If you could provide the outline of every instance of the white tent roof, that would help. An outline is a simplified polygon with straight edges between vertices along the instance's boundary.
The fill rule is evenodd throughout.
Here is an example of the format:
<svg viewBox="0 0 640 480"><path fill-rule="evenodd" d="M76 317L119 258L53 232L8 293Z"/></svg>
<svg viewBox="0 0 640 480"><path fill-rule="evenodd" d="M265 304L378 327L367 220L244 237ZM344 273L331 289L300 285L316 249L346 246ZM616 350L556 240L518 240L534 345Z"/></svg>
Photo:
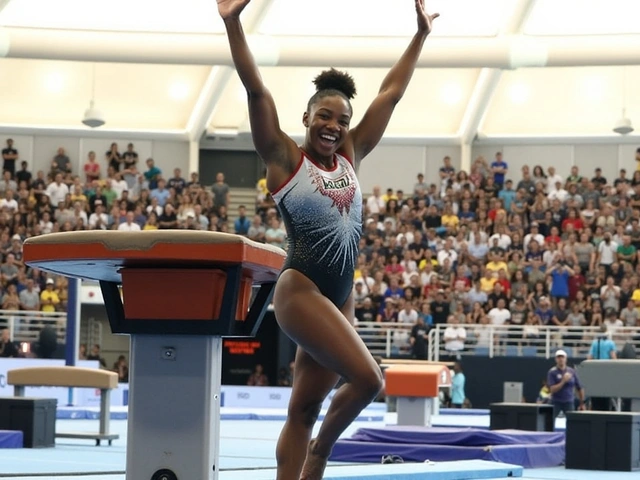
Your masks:
<svg viewBox="0 0 640 480"><path fill-rule="evenodd" d="M246 97L232 68L222 24L214 0L182 0L178 3L147 0L0 0L0 57L0 126L2 130L20 129L84 134L88 129L79 122L92 97L94 74L96 106L104 112L107 123L100 131L197 140L207 130L246 130ZM428 40L416 74L386 133L399 139L470 141L475 137L580 136L608 136L624 105L628 116L640 124L640 90L634 87L640 74L640 2L632 0L427 0L428 10L441 12L433 34ZM294 135L302 132L301 115L311 91L311 80L323 67L336 66L347 69L355 77L359 92L354 104L356 119L368 105L391 64L398 58L416 27L413 0L325 0L321 3L302 0L253 0L242 17L267 84L275 96L284 129Z"/></svg>

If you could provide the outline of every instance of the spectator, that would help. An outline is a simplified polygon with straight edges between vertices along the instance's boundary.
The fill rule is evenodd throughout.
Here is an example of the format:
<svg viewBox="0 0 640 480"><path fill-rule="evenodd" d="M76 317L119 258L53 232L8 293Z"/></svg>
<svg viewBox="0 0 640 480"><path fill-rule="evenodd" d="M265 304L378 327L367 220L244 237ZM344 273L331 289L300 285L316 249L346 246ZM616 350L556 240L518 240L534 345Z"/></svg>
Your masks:
<svg viewBox="0 0 640 480"><path fill-rule="evenodd" d="M101 348L99 344L94 344L91 348L90 352L87 356L87 360L99 361L100 367L106 369L106 363L105 359L101 357Z"/></svg>
<svg viewBox="0 0 640 480"><path fill-rule="evenodd" d="M246 216L246 208L244 205L240 205L238 209L238 217L234 223L234 229L236 234L243 235L247 235L249 231L251 223Z"/></svg>
<svg viewBox="0 0 640 480"><path fill-rule="evenodd" d="M57 292L54 290L54 286L55 282L52 278L46 279L46 289L41 292L40 296L41 310L44 312L56 312L57 307L60 303L60 299Z"/></svg>
<svg viewBox="0 0 640 480"><path fill-rule="evenodd" d="M216 176L216 181L211 188L214 196L214 210L219 211L220 207L228 207L230 200L230 190L229 186L224 182L225 178L223 173L219 172Z"/></svg>
<svg viewBox="0 0 640 480"><path fill-rule="evenodd" d="M16 162L19 158L18 150L15 149L13 139L8 138L6 142L7 147L2 150L3 166L3 172L8 172L10 177L13 178L15 174L15 168Z"/></svg>
<svg viewBox="0 0 640 480"><path fill-rule="evenodd" d="M0 358L12 358L19 357L19 353L18 349L15 344L11 341L10 336L10 332L8 328L3 328L0 334Z"/></svg>
<svg viewBox="0 0 640 480"><path fill-rule="evenodd" d="M59 147L56 154L53 159L51 163L51 172L53 176L59 173L65 177L72 173L71 162L63 147Z"/></svg>

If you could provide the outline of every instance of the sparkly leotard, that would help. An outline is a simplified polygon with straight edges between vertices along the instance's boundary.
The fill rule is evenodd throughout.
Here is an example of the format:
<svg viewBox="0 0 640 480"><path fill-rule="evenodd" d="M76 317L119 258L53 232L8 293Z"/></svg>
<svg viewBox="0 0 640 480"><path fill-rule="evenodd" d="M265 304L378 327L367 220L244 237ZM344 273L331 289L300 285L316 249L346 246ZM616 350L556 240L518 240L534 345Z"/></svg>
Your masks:
<svg viewBox="0 0 640 480"><path fill-rule="evenodd" d="M352 291L354 271L358 255L358 246L362 228L362 196L354 168L346 157L336 154L334 158L334 167L328 171L303 153L296 169L287 181L272 194L286 226L288 237L288 255L282 271L294 269L302 273L315 283L323 294L339 308L343 306Z"/></svg>

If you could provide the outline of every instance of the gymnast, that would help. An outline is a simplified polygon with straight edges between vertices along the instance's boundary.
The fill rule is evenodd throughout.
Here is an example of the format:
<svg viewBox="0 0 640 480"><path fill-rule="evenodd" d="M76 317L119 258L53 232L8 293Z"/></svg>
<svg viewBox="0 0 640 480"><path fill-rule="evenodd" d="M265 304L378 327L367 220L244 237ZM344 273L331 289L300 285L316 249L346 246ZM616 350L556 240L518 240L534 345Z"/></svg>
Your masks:
<svg viewBox="0 0 640 480"><path fill-rule="evenodd" d="M287 418L277 445L277 480L320 480L335 442L366 406L375 399L383 385L381 370L353 327L354 303L351 295L362 222L362 197L356 174L360 163L375 147L382 137L396 105L401 99L410 81L425 41L438 14L429 15L425 11L424 0L415 0L417 30L406 50L384 79L377 95L356 127L349 128L353 112L350 101L356 94L355 83L349 74L332 69L321 73L313 80L317 91L310 99L301 119L307 134L300 147L281 130L273 97L264 84L243 32L240 15L250 0L217 0L219 13L224 21L234 64L247 93L252 136L255 148L267 167L267 186L285 223L289 238L288 255L276 286L273 303L277 320L281 328L297 345L292 394ZM346 382L336 392L316 438L310 438L324 400L341 378Z"/></svg>

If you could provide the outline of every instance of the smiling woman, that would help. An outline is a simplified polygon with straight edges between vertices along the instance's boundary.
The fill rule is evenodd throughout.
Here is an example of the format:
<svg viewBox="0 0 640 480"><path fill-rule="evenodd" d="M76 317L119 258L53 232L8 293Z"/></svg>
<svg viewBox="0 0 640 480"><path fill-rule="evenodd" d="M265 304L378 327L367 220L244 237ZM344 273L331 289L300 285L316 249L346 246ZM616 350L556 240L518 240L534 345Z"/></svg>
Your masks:
<svg viewBox="0 0 640 480"><path fill-rule="evenodd" d="M298 345L292 394L286 423L277 446L278 479L320 480L335 443L348 426L378 394L382 386L381 370L352 326L355 315L352 287L362 223L362 196L356 175L358 165L375 147L382 137L395 108L407 89L426 39L438 14L430 15L425 12L424 0L414 0L417 31L403 54L384 79L375 98L358 124L350 129L353 111L350 101L356 93L354 81L348 74L332 69L321 73L314 81L317 91L308 102L302 121L307 130L301 147L282 131L274 100L263 81L238 17L251 0L217 0L220 15L224 20L236 70L247 92L252 136L256 150L267 166L267 185L283 218L289 237L288 256L275 288L273 303L277 321L284 332ZM341 377L346 381L334 397L316 439L311 440L311 433L323 402Z"/></svg>

